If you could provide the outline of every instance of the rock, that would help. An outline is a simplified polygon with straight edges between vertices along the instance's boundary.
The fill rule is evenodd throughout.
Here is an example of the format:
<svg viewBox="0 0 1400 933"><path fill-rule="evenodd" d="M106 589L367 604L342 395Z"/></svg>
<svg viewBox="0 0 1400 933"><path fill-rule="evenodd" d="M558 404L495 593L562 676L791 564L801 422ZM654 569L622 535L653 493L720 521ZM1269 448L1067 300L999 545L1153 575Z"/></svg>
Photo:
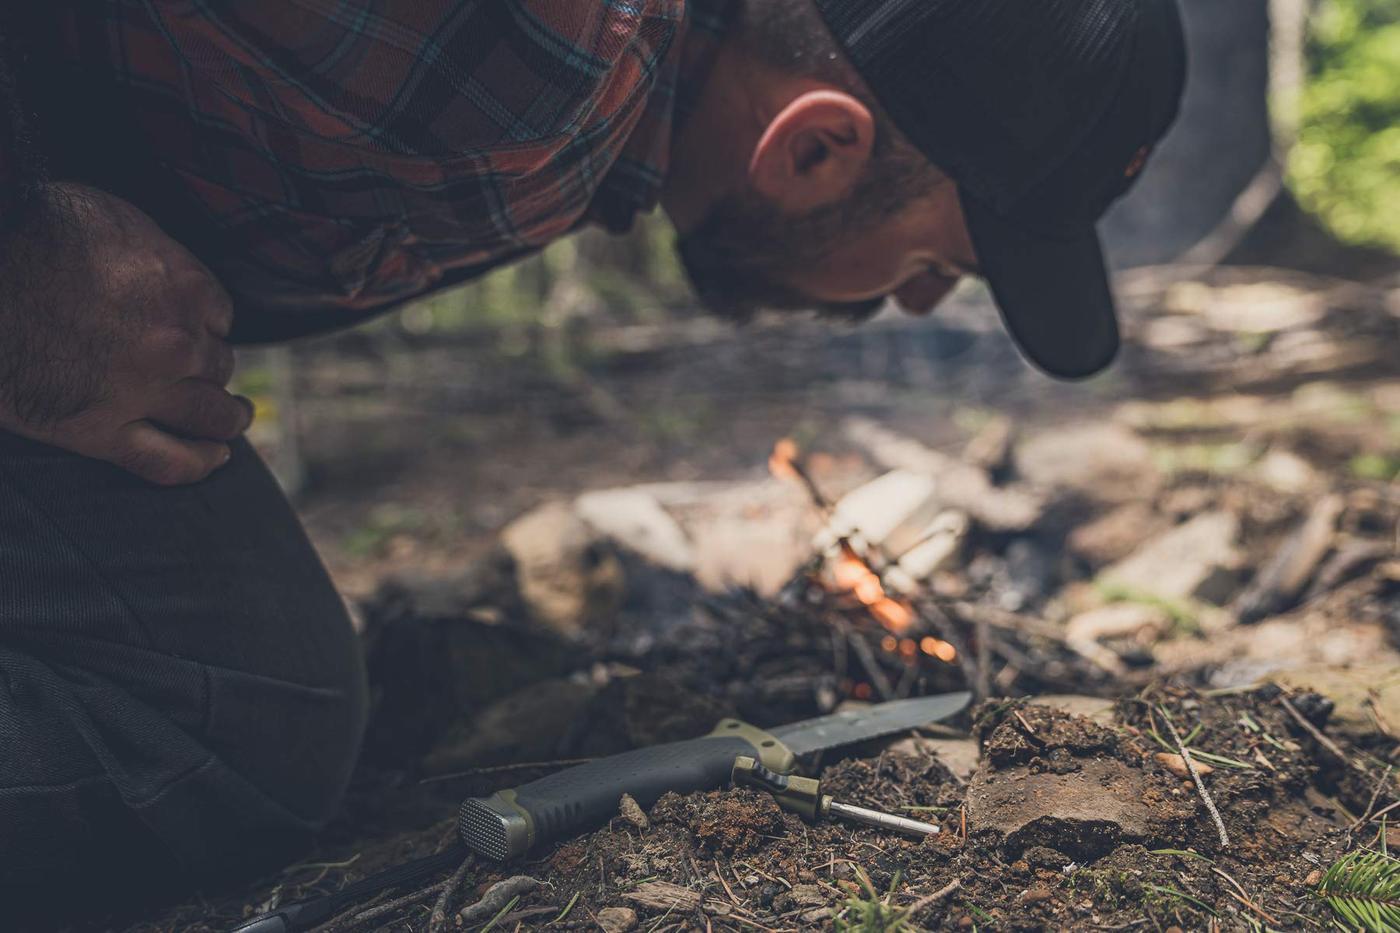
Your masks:
<svg viewBox="0 0 1400 933"><path fill-rule="evenodd" d="M627 933L635 928L638 923L638 916L634 909L626 907L610 907L599 910L597 914L597 923L605 933Z"/></svg>
<svg viewBox="0 0 1400 933"><path fill-rule="evenodd" d="M1203 513L1149 540L1131 555L1113 564L1100 573L1099 580L1105 585L1124 591L1126 595L1141 594L1169 601L1202 600L1220 605L1227 601L1237 585L1236 572L1241 562L1236 546L1239 529L1239 519L1230 512L1216 511Z"/></svg>
<svg viewBox="0 0 1400 933"><path fill-rule="evenodd" d="M973 739L935 738L920 736L912 736L898 740L890 745L887 751L891 754L915 757L933 754L960 783L967 783L977 768L980 753L977 742Z"/></svg>
<svg viewBox="0 0 1400 933"><path fill-rule="evenodd" d="M1017 899L1025 906L1031 906L1051 900L1053 898L1053 894L1049 888L1043 884L1035 884L1021 893Z"/></svg>
<svg viewBox="0 0 1400 933"><path fill-rule="evenodd" d="M1361 734L1375 733L1377 719L1392 729L1400 727L1400 666L1392 664L1362 664L1346 667L1319 665L1279 669L1269 673L1268 679L1288 688L1316 691L1334 702L1332 724L1341 730Z"/></svg>
<svg viewBox="0 0 1400 933"><path fill-rule="evenodd" d="M657 565L681 572L693 570L694 556L692 544L678 523L649 492L640 489L623 488L588 492L575 499L574 507L580 519L597 532L641 555Z"/></svg>
<svg viewBox="0 0 1400 933"><path fill-rule="evenodd" d="M624 586L620 563L602 544L601 538L567 504L553 503L537 508L508 525L500 535L501 544L514 560L519 593L534 619L562 633L575 635L585 628L613 616L621 602Z"/></svg>
<svg viewBox="0 0 1400 933"><path fill-rule="evenodd" d="M1156 761L1179 778L1193 780L1190 768L1184 758L1179 754L1164 752L1157 752L1152 756ZM1193 759L1198 773L1203 776L1215 771L1212 767L1204 762Z"/></svg>
<svg viewBox="0 0 1400 933"><path fill-rule="evenodd" d="M1066 543L1069 551L1096 568L1111 563L1129 555L1150 536L1161 529L1165 520L1146 503L1134 501L1115 508L1095 519L1077 527L1068 535Z"/></svg>
<svg viewBox="0 0 1400 933"><path fill-rule="evenodd" d="M1115 723L1115 701L1097 697L1067 694L1047 694L1029 699L1029 704L1060 710L1075 716L1082 716L1101 726L1113 727Z"/></svg>
<svg viewBox="0 0 1400 933"><path fill-rule="evenodd" d="M644 832L650 827L650 821L637 802L631 795L625 793L620 797L619 808L619 817L637 829Z"/></svg>
<svg viewBox="0 0 1400 933"><path fill-rule="evenodd" d="M820 886L813 884L799 884L792 887L790 894L793 904L798 907L816 907L828 905L830 897Z"/></svg>
<svg viewBox="0 0 1400 933"><path fill-rule="evenodd" d="M1284 494L1295 495L1309 491L1317 481L1317 472L1306 460L1287 450L1272 448L1245 472L1248 477Z"/></svg>
<svg viewBox="0 0 1400 933"><path fill-rule="evenodd" d="M728 485L714 490L691 506L674 506L670 509L694 544L696 580L712 592L724 592L736 586L750 588L761 595L775 595L811 555L811 537L816 525L815 510L799 486L768 477L759 481Z"/></svg>
<svg viewBox="0 0 1400 933"><path fill-rule="evenodd" d="M1123 843L1147 839L1155 815L1145 799L1149 788L1141 773L1110 757L1084 760L1080 771L1064 774L1047 772L1035 773L1025 764L998 771L985 766L974 778L967 792L968 832L991 830L1001 834L1007 854L1014 856L1033 846L1044 846L1062 852L1081 862L1097 858Z"/></svg>
<svg viewBox="0 0 1400 933"><path fill-rule="evenodd" d="M1155 466L1150 445L1129 428L1110 422L1085 422L1061 426L1029 438L1019 445L1015 456L1016 472L1031 483L1044 488L1074 491L1096 500L1118 502L1144 498L1160 485L1161 477Z"/></svg>
<svg viewBox="0 0 1400 933"><path fill-rule="evenodd" d="M1149 646L1169 631L1172 623L1170 615L1160 607L1139 603L1122 602L1111 604L1076 615L1068 622L1065 632L1066 643L1076 652L1115 673L1122 673L1124 666L1118 655L1100 644L1101 639L1130 639L1141 647Z"/></svg>

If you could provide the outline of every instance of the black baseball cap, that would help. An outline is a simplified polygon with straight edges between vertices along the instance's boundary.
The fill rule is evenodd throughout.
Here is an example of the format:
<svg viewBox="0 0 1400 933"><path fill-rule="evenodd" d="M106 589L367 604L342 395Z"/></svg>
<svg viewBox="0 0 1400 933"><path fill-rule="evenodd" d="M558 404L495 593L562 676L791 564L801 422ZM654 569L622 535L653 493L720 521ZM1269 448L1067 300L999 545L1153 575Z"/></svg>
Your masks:
<svg viewBox="0 0 1400 933"><path fill-rule="evenodd" d="M831 31L883 109L912 144L955 181L978 261L1009 332L1032 362L1051 375L1066 379L1090 376L1110 364L1119 346L1118 325L1096 225L1109 206L1132 186L1153 149L1176 117L1185 78L1187 52L1175 0L814 0Z"/></svg>

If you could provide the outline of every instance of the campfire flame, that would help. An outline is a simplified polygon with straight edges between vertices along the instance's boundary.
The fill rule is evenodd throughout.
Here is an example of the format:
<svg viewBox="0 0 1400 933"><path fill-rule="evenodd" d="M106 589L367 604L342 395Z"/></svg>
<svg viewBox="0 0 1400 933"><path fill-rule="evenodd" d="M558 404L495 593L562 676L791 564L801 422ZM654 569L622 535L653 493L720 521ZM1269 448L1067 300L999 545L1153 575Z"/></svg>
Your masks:
<svg viewBox="0 0 1400 933"><path fill-rule="evenodd" d="M890 631L897 635L906 632L914 622L912 612L901 603L888 597L878 575L864 561L848 550L844 550L831 568L831 580L837 590L850 592Z"/></svg>
<svg viewBox="0 0 1400 933"><path fill-rule="evenodd" d="M768 460L768 466L771 474L775 477L781 479L799 479L798 473L794 465L799 449L795 441L790 438L782 438L776 442Z"/></svg>
<svg viewBox="0 0 1400 933"><path fill-rule="evenodd" d="M852 593L890 633L881 642L882 648L889 653L898 654L908 662L913 662L920 652L949 663L956 659L956 651L951 644L927 635L917 641L913 638L901 638L913 625L915 615L907 605L888 596L880 577L851 547L849 543L843 541L840 553L830 565L829 572L831 585L836 591ZM775 444L768 461L769 470L776 478L804 480L805 476L798 463L799 447L792 438L781 438ZM825 503L814 487L810 494Z"/></svg>

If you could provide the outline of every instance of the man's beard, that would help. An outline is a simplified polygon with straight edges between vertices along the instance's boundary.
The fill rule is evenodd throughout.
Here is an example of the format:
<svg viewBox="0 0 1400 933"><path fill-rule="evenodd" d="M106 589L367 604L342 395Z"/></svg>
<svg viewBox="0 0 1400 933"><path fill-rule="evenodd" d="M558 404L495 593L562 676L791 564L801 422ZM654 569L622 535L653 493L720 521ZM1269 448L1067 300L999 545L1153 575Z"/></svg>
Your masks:
<svg viewBox="0 0 1400 933"><path fill-rule="evenodd" d="M857 322L873 316L884 304L883 297L854 302L822 302L805 295L792 283L802 281L826 262L837 247L867 233L945 179L918 155L892 152L876 158L855 188L843 199L798 216L783 213L775 204L750 189L721 198L696 228L677 239L677 252L699 300L713 314L739 321L751 320L759 311L813 311L826 318Z"/></svg>

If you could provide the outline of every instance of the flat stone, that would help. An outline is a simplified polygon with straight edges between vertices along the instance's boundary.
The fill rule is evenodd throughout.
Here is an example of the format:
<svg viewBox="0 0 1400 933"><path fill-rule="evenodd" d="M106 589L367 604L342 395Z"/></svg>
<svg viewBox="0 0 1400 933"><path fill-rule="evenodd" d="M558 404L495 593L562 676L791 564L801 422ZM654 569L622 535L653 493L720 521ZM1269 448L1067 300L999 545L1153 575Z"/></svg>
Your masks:
<svg viewBox="0 0 1400 933"><path fill-rule="evenodd" d="M1377 717L1391 729L1400 728L1400 666L1392 664L1363 664L1346 667L1317 665L1280 669L1270 673L1267 679L1289 688L1314 691L1332 700L1335 706L1330 722L1348 731L1365 734L1376 731Z"/></svg>
<svg viewBox="0 0 1400 933"><path fill-rule="evenodd" d="M1033 772L1025 765L994 771L984 766L972 780L967 799L969 832L992 830L1002 835L1004 847L1012 857L1033 846L1046 846L1080 861L1095 859L1123 843L1147 838L1154 813L1144 800L1148 787L1143 775L1114 758L1083 759L1080 770L1064 774Z"/></svg>
<svg viewBox="0 0 1400 933"><path fill-rule="evenodd" d="M899 740L889 746L887 750L890 754L914 757L933 754L961 783L967 783L977 769L980 754L977 742L970 738L933 738L922 736L911 736Z"/></svg>
<svg viewBox="0 0 1400 933"><path fill-rule="evenodd" d="M519 595L535 620L565 634L576 634L592 624L612 617L622 600L624 584L620 562L602 544L601 536L590 528L567 503L549 503L521 516L502 531L499 541L513 559Z"/></svg>
<svg viewBox="0 0 1400 933"><path fill-rule="evenodd" d="M679 524L662 506L655 496L643 489L622 488L589 492L575 499L574 507L580 519L597 532L634 551L659 566L682 572L692 571L695 561L693 545Z"/></svg>
<svg viewBox="0 0 1400 933"><path fill-rule="evenodd" d="M1116 723L1115 715L1116 707L1115 701L1094 696L1066 694L1047 694L1030 699L1029 704L1061 710L1072 715L1082 716L1102 726L1111 727Z"/></svg>
<svg viewBox="0 0 1400 933"><path fill-rule="evenodd" d="M1109 511L1091 521L1078 526L1067 537L1066 544L1071 552L1096 567L1102 566L1127 557L1152 535L1161 530L1165 519L1144 502L1130 502Z"/></svg>
<svg viewBox="0 0 1400 933"><path fill-rule="evenodd" d="M1125 590L1130 594L1141 594L1172 601L1199 599L1219 605L1227 600L1239 584L1235 574L1240 563L1236 543L1239 532L1239 520L1234 514L1223 511L1212 511L1201 514L1150 539L1131 555L1105 569L1099 576L1103 583Z"/></svg>
<svg viewBox="0 0 1400 933"><path fill-rule="evenodd" d="M1015 455L1016 472L1031 483L1044 488L1075 491L1099 501L1126 501L1150 495L1160 485L1161 477L1154 463L1151 446L1133 430L1112 422L1085 422L1060 426L1028 438L1019 445Z"/></svg>
<svg viewBox="0 0 1400 933"><path fill-rule="evenodd" d="M605 933L627 933L635 928L638 923L638 915L634 909L626 907L610 907L599 910L597 914L597 923Z"/></svg>

